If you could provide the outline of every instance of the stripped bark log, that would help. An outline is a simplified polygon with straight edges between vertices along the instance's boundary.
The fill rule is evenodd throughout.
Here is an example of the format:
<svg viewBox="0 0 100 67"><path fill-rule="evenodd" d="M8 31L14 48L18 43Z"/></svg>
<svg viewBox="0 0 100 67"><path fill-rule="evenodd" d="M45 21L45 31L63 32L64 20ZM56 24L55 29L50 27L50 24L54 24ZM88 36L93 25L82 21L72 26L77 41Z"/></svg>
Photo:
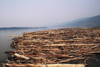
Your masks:
<svg viewBox="0 0 100 67"><path fill-rule="evenodd" d="M80 45L78 46L85 45L98 45L96 44L70 44L73 45Z"/></svg>
<svg viewBox="0 0 100 67"><path fill-rule="evenodd" d="M8 35L8 37L22 37L22 35Z"/></svg>
<svg viewBox="0 0 100 67"><path fill-rule="evenodd" d="M52 44L50 45L42 45L45 46L49 47L52 46L68 46L65 44Z"/></svg>
<svg viewBox="0 0 100 67"><path fill-rule="evenodd" d="M70 61L82 59L86 59L85 58L79 57L74 57L76 58L72 58L64 60L59 61L59 63L69 62Z"/></svg>
<svg viewBox="0 0 100 67"><path fill-rule="evenodd" d="M10 64L6 63L8 64L4 64L10 67L15 67L13 66L18 67L85 67L85 65L83 64L49 64L43 65L37 64L39 65L33 64Z"/></svg>
<svg viewBox="0 0 100 67"><path fill-rule="evenodd" d="M23 55L20 55L16 53L13 55L19 58L25 59L26 60L30 59L30 58Z"/></svg>

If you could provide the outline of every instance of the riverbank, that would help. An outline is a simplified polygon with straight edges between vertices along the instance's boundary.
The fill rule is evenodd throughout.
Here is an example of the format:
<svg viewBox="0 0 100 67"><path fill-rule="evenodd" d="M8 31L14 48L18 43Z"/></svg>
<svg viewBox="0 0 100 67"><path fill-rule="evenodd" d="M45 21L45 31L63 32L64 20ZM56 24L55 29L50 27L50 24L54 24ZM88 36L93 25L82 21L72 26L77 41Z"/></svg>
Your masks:
<svg viewBox="0 0 100 67"><path fill-rule="evenodd" d="M12 51L6 51L7 54L9 54L8 58L4 64L4 66L12 67L13 66L27 66L28 63L28 66L35 66L39 64L45 65L52 64L72 64L73 67L73 64L76 65L78 64L83 67L86 65L92 65L90 61L91 60L96 62L96 65L98 65L100 57L100 29L81 28L60 28L62 29L48 30L33 32L25 33L21 36L19 36L13 39L12 45L10 46L16 49Z"/></svg>

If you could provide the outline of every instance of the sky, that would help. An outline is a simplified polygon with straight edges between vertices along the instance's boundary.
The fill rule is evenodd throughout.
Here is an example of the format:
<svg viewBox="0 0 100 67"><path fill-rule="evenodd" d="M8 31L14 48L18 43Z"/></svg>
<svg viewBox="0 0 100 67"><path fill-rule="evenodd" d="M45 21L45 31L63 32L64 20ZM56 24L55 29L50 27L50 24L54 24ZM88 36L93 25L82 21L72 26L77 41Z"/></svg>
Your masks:
<svg viewBox="0 0 100 67"><path fill-rule="evenodd" d="M80 18L89 17L93 16L100 15L100 0L0 0L0 27L38 27L49 26L56 25L62 23L63 23L74 20Z"/></svg>

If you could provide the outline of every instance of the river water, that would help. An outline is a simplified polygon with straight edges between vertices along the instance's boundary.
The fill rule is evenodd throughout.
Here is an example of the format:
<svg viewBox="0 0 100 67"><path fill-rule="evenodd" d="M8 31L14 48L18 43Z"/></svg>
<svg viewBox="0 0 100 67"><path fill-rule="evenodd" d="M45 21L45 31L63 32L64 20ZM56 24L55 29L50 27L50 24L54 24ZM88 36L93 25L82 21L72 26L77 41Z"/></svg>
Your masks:
<svg viewBox="0 0 100 67"><path fill-rule="evenodd" d="M14 37L6 37L9 35L22 35L22 33L26 32L30 32L39 31L51 29L57 29L57 27L50 27L52 28L48 28L36 29L10 29L4 30L0 30L0 61L3 61L7 59L7 54L5 54L5 51L8 51L15 50L10 47L10 46L12 42L13 41L8 41L10 40Z"/></svg>

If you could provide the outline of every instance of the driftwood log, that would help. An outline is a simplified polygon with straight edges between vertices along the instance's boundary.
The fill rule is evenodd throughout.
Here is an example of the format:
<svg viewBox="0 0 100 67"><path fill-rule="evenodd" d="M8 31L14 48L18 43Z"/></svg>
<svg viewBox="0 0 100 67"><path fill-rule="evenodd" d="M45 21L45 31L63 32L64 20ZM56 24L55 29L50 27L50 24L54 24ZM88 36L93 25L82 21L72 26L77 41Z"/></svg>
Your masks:
<svg viewBox="0 0 100 67"><path fill-rule="evenodd" d="M16 53L13 55L19 58L25 59L26 60L30 59L30 58L23 55L20 55Z"/></svg>
<svg viewBox="0 0 100 67"><path fill-rule="evenodd" d="M7 65L9 67L15 67L13 66L18 67L85 67L85 65L83 64L47 64L43 65L39 64L40 65L28 64L4 64Z"/></svg>

